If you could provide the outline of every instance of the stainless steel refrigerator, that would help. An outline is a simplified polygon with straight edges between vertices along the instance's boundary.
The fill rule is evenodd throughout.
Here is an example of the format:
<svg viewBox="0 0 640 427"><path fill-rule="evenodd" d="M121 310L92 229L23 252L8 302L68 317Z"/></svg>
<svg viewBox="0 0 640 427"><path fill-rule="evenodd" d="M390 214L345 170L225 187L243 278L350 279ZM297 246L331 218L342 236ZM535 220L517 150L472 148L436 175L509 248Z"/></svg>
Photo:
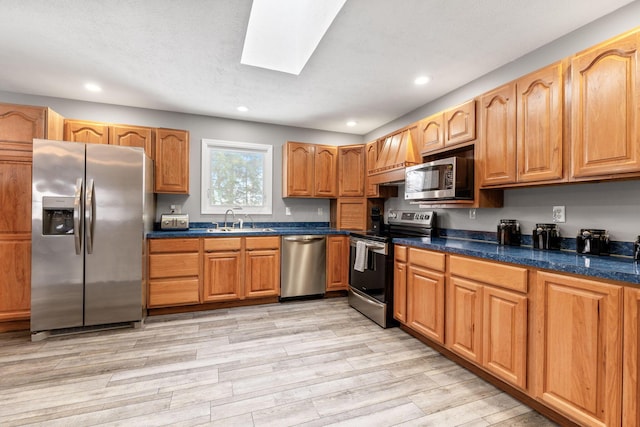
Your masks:
<svg viewBox="0 0 640 427"><path fill-rule="evenodd" d="M63 332L91 326L143 321L145 310L145 234L152 229L154 215L153 176L152 163L141 148L44 140L35 139L33 143L31 305L31 335L49 335L52 331Z"/></svg>

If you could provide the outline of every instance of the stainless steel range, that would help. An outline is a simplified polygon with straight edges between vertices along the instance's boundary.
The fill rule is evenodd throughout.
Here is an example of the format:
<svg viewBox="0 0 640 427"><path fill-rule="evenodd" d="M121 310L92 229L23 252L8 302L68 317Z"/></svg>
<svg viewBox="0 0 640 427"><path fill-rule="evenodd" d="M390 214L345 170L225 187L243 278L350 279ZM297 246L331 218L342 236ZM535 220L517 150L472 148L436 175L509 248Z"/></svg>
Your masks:
<svg viewBox="0 0 640 427"><path fill-rule="evenodd" d="M374 231L362 233L351 233L350 240L350 259L349 290L348 299L350 305L384 328L396 326L397 322L393 318L393 265L394 259L392 239L399 237L416 237L429 238L435 234L435 224L436 216L435 212L428 211L390 210L385 225Z"/></svg>

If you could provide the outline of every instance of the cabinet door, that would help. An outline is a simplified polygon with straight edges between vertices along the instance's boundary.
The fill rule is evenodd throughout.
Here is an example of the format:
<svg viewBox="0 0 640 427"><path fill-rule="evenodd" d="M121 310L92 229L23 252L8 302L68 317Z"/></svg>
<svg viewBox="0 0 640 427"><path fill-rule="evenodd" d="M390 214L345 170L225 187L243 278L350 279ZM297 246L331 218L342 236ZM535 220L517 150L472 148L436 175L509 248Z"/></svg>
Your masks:
<svg viewBox="0 0 640 427"><path fill-rule="evenodd" d="M363 231L367 229L367 199L363 198L341 198L331 202L332 211L331 216L336 218L335 225L331 225L339 229L358 230Z"/></svg>
<svg viewBox="0 0 640 427"><path fill-rule="evenodd" d="M240 250L230 251L210 252L204 253L204 265L203 302L228 301L243 299L244 295L242 287L243 279L242 272L243 266L241 254Z"/></svg>
<svg viewBox="0 0 640 427"><path fill-rule="evenodd" d="M479 155L481 175L481 186L487 186L512 183L516 182L516 108L515 85L510 83L485 94L480 98L481 122L480 151Z"/></svg>
<svg viewBox="0 0 640 427"><path fill-rule="evenodd" d="M192 278L161 279L149 280L148 308L165 307L195 304L199 304L199 281L197 277Z"/></svg>
<svg viewBox="0 0 640 427"><path fill-rule="evenodd" d="M155 149L155 175L154 184L155 192L160 193L166 193L189 194L189 132L184 130L163 129L161 128L156 130Z"/></svg>
<svg viewBox="0 0 640 427"><path fill-rule="evenodd" d="M283 197L312 197L314 192L314 156L315 150L314 145L310 144L294 142L287 142L283 150L283 187Z"/></svg>
<svg viewBox="0 0 640 427"><path fill-rule="evenodd" d="M11 234L0 234L0 271L3 271L0 275L0 321L18 320L29 319L30 315L30 287L31 263L31 239L29 233L13 233Z"/></svg>
<svg viewBox="0 0 640 427"><path fill-rule="evenodd" d="M244 297L251 298L274 296L280 295L280 251L277 249L269 249L253 250L247 249L245 256L246 263L245 267Z"/></svg>
<svg viewBox="0 0 640 427"><path fill-rule="evenodd" d="M154 133L152 128L129 126L115 125L111 127L109 134L109 144L133 147L139 147L144 149L146 154L151 158L153 158L152 152L153 142L153 137Z"/></svg>
<svg viewBox="0 0 640 427"><path fill-rule="evenodd" d="M560 62L521 78L516 82L517 94L517 166L518 182L528 182L558 180L563 179L563 66Z"/></svg>
<svg viewBox="0 0 640 427"><path fill-rule="evenodd" d="M337 176L338 154L337 147L331 146L325 146L317 145L315 147L313 171L314 171L314 197L336 197L338 193L337 190Z"/></svg>
<svg viewBox="0 0 640 427"><path fill-rule="evenodd" d="M344 146L338 147L338 163L339 167L338 174L338 193L339 197L364 197L364 183L366 174L365 167L365 145L356 145L354 146Z"/></svg>
<svg viewBox="0 0 640 427"><path fill-rule="evenodd" d="M407 263L398 261L396 260L394 264L394 318L403 324L407 324Z"/></svg>
<svg viewBox="0 0 640 427"><path fill-rule="evenodd" d="M476 100L471 100L461 105L444 111L444 146L450 146L474 140L476 137Z"/></svg>
<svg viewBox="0 0 640 427"><path fill-rule="evenodd" d="M407 289L407 323L413 329L427 337L439 343L444 344L444 335L445 309L444 304L445 282L443 274L424 269L410 264L408 268Z"/></svg>
<svg viewBox="0 0 640 427"><path fill-rule="evenodd" d="M327 278L326 291L347 290L349 278L349 240L348 236L341 235L337 236L327 236L327 267L326 276Z"/></svg>
<svg viewBox="0 0 640 427"><path fill-rule="evenodd" d="M9 146L10 143L17 144L26 144L31 145L33 138L45 138L45 109L41 107L35 107L7 104L0 104L0 143L3 149L8 148L16 149L18 146Z"/></svg>
<svg viewBox="0 0 640 427"><path fill-rule="evenodd" d="M638 121L640 117L640 76L638 60L639 31L598 45L574 56L571 61L571 119L572 177L577 178L603 176L640 171L640 131Z"/></svg>
<svg viewBox="0 0 640 427"><path fill-rule="evenodd" d="M435 150L440 149L444 147L444 137L443 114L439 113L421 120L418 126L419 130L418 143L422 154Z"/></svg>
<svg viewBox="0 0 640 427"><path fill-rule="evenodd" d="M583 426L617 426L621 423L622 362L622 287L546 272L537 272L536 309L541 332L542 344L536 346L537 374L537 397L550 406L574 419Z"/></svg>
<svg viewBox="0 0 640 427"><path fill-rule="evenodd" d="M109 144L109 125L104 123L90 122L86 121L66 119L64 123L64 140L74 142L78 142L102 144Z"/></svg>
<svg viewBox="0 0 640 427"><path fill-rule="evenodd" d="M483 291L484 302L483 307L483 366L497 376L508 382L526 390L527 333L527 296L489 286L484 286Z"/></svg>
<svg viewBox="0 0 640 427"><path fill-rule="evenodd" d="M482 294L483 286L475 282L451 276L447 290L447 347L465 358L477 363L481 363L482 327Z"/></svg>
<svg viewBox="0 0 640 427"><path fill-rule="evenodd" d="M365 181L366 185L365 193L366 197L379 197L379 186L375 184L371 184L369 178L369 174L375 169L378 155L378 141L372 141L367 143L365 147L366 156L366 166L367 176Z"/></svg>
<svg viewBox="0 0 640 427"><path fill-rule="evenodd" d="M640 392L640 380L638 376L640 368L640 290L629 287L624 289L624 298L625 302L624 311L624 340L623 363L623 393L622 426L640 426L640 404L639 400Z"/></svg>

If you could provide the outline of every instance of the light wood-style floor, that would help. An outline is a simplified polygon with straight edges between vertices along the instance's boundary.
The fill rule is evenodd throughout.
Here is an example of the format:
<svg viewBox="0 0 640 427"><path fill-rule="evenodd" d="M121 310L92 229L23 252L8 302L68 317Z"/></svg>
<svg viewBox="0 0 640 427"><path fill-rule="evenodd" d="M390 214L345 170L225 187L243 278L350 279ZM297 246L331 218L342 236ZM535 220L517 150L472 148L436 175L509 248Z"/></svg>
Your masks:
<svg viewBox="0 0 640 427"><path fill-rule="evenodd" d="M177 425L270 426L323 426L328 425L361 426L553 426L547 419L442 356L398 328L382 329L349 306L345 298L321 299L148 318L142 329L123 329L52 338L32 344L28 332L0 333L0 426L27 425L66 426L112 425L133 426Z"/></svg>

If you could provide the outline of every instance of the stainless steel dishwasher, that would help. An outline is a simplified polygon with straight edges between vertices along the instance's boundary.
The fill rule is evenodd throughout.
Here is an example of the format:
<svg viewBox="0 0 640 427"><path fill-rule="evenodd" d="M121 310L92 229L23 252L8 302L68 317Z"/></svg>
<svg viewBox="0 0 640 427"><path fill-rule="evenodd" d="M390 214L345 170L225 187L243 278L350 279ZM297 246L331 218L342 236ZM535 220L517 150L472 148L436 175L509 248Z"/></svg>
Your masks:
<svg viewBox="0 0 640 427"><path fill-rule="evenodd" d="M282 236L281 255L281 292L280 299L317 296L324 296L326 285L326 235L292 235L290 236Z"/></svg>

